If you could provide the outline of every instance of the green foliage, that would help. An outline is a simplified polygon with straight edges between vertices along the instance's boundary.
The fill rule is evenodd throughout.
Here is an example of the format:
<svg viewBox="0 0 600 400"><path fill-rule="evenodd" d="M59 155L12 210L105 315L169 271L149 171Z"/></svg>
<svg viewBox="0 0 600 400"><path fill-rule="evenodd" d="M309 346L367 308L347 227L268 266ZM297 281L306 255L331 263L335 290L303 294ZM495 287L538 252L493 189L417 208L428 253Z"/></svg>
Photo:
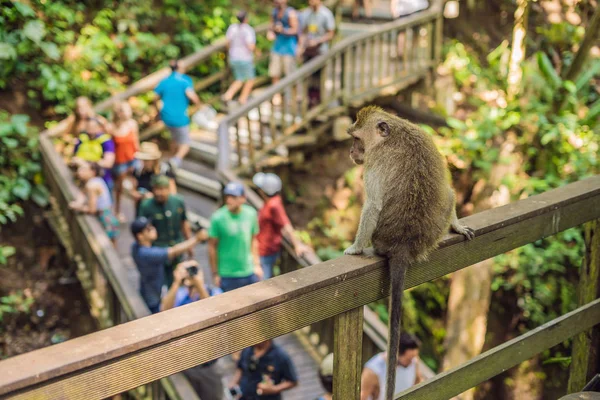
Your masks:
<svg viewBox="0 0 600 400"><path fill-rule="evenodd" d="M26 296L22 291L19 291L11 295L0 297L0 323L4 320L5 316L9 314L24 313L29 313L34 302L34 298L30 296Z"/></svg>
<svg viewBox="0 0 600 400"><path fill-rule="evenodd" d="M28 200L32 200L41 207L46 206L48 201L48 192L43 183L36 130L28 126L29 117L25 115L11 115L0 110L0 226L17 220L23 213L21 203ZM11 255L10 247L3 247L0 256L0 264L5 263L7 257Z"/></svg>
<svg viewBox="0 0 600 400"><path fill-rule="evenodd" d="M49 107L47 115L64 116L72 109L76 96L87 96L95 101L104 99L116 91L165 65L167 61L197 51L223 35L237 11L228 0L212 0L200 2L163 1L159 6L151 0L97 1L92 6L68 0L35 0L30 2L15 1L3 7L0 16L0 26L8 28L0 30L0 89L22 89L24 84L31 105L35 107ZM190 73L202 75L222 69L226 62L221 55L199 66ZM266 20L266 9L256 2L243 6L250 11L250 23L256 24Z"/></svg>

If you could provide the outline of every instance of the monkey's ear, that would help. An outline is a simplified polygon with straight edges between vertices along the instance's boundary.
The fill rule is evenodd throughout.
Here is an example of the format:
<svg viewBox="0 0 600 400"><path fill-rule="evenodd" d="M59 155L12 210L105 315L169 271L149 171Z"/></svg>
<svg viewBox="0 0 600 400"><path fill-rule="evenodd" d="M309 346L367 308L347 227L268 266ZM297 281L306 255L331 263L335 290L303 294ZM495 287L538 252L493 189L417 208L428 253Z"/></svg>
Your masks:
<svg viewBox="0 0 600 400"><path fill-rule="evenodd" d="M383 121L378 121L377 124L377 128L381 137L386 137L389 135L390 131L390 127L387 122Z"/></svg>

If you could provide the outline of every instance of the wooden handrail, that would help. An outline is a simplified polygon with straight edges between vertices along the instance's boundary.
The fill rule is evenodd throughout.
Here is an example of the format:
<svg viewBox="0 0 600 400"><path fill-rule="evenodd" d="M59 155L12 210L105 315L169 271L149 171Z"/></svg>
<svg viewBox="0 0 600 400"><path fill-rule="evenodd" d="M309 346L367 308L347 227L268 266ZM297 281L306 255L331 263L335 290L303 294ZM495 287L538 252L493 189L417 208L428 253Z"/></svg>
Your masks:
<svg viewBox="0 0 600 400"><path fill-rule="evenodd" d="M211 298L130 322L0 362L0 395L21 398L38 395L42 398L55 398L66 392L73 399L104 398L297 329L320 320L357 308L388 295L386 262L379 258L344 256ZM461 220L476 231L475 239L466 243L460 235L448 235L427 262L420 263L409 269L406 280L407 289L515 248L600 217L600 176L595 176L511 204L467 217ZM503 367L488 366L498 374Z"/></svg>

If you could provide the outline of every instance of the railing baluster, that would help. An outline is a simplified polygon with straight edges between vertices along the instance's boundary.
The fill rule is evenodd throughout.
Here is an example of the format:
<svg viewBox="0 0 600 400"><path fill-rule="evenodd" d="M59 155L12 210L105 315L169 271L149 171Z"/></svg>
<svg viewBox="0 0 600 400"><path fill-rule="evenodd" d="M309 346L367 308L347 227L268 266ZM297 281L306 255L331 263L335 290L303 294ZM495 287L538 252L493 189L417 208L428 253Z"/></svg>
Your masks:
<svg viewBox="0 0 600 400"><path fill-rule="evenodd" d="M408 61L410 60L409 56L409 52L412 53L411 49L413 48L412 44L413 32L412 28L408 28L405 32L404 38L403 49L403 74L410 74L412 70L412 62Z"/></svg>
<svg viewBox="0 0 600 400"><path fill-rule="evenodd" d="M363 307L358 307L343 313L339 314L334 317L334 368L333 391L333 398L337 400L360 400L360 382L362 363L363 314Z"/></svg>
<svg viewBox="0 0 600 400"><path fill-rule="evenodd" d="M385 41L384 37L379 33L376 37L376 45L378 60L379 60L378 65L376 79L376 86L381 86L383 82L383 76L385 56L384 45L385 47Z"/></svg>
<svg viewBox="0 0 600 400"><path fill-rule="evenodd" d="M359 77L358 86L357 84L357 89L361 90L361 91L365 89L365 84L366 64L365 60L366 52L366 44L367 40L361 40L358 44L358 48L360 49L360 53L359 57L357 57L356 61L359 65L360 72Z"/></svg>
<svg viewBox="0 0 600 400"><path fill-rule="evenodd" d="M236 146L238 158L238 163L240 166L245 165L243 156L241 139L240 134L240 124L241 118L236 121L235 130L235 134Z"/></svg>
<svg viewBox="0 0 600 400"><path fill-rule="evenodd" d="M349 46L344 50L343 55L344 59L342 68L343 80L343 103L346 105L349 101L351 97L352 91L352 82L353 72L352 63L353 59L352 54L353 50L353 46Z"/></svg>

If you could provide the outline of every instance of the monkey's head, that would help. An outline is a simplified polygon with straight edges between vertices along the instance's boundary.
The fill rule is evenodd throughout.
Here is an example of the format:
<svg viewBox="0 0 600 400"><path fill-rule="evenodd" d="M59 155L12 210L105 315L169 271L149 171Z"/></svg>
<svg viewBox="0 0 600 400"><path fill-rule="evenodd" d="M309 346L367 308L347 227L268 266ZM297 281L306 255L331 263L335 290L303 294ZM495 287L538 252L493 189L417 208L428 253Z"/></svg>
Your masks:
<svg viewBox="0 0 600 400"><path fill-rule="evenodd" d="M350 156L354 163L360 165L364 163L368 157L372 149L387 140L392 130L401 120L376 106L368 106L361 109L358 113L355 123L348 128L348 134L353 137L353 143L350 152Z"/></svg>

